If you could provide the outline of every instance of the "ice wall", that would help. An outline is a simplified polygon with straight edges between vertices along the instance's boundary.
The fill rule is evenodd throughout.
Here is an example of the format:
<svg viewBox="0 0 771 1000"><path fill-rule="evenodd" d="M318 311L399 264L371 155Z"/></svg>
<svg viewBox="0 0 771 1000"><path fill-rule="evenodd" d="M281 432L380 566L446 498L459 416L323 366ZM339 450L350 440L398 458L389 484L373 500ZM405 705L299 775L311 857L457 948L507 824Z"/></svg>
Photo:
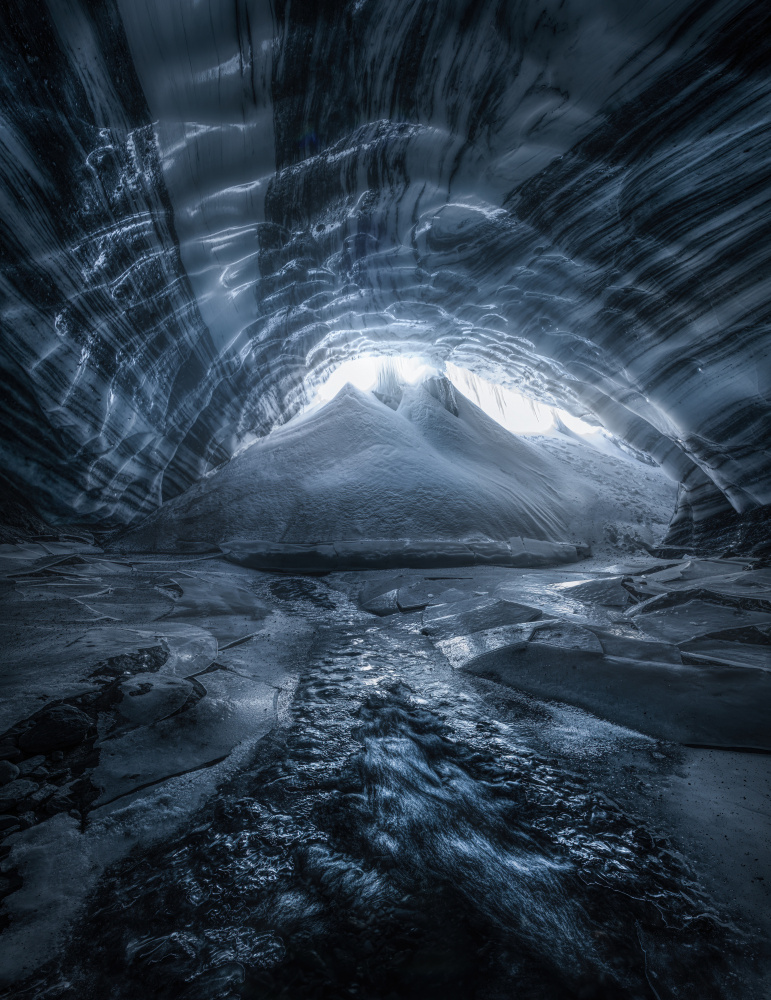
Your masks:
<svg viewBox="0 0 771 1000"><path fill-rule="evenodd" d="M178 0L50 0L43 6L20 0L0 11L2 228L3 465L15 485L30 486L49 508L124 521L172 496L231 454L245 435L264 433L296 412L308 389L352 356L392 352L423 356L439 367L447 360L596 420L654 458L682 484L677 519L684 538L693 518L757 510L771 501L769 210L771 13L755 0L525 0L519 4L485 0Z"/></svg>

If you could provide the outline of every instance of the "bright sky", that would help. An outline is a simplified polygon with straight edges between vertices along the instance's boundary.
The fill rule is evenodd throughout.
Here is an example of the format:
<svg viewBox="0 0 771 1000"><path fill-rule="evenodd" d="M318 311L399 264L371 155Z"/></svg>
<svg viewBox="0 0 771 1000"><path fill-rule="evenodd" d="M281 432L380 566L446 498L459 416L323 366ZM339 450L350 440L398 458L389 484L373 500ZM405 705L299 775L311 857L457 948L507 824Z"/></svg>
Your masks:
<svg viewBox="0 0 771 1000"><path fill-rule="evenodd" d="M373 390L377 384L379 372L387 365L393 367L405 382L414 383L437 372L435 368L423 359L415 357L398 357L380 355L356 358L343 363L334 371L327 381L318 387L315 397L320 401L326 402L332 399L348 381L362 391Z"/></svg>
<svg viewBox="0 0 771 1000"><path fill-rule="evenodd" d="M596 428L560 409L553 409L512 390L493 383L469 371L447 362L444 373L456 388L482 409L489 416L514 434L548 433L554 426L556 413L567 427L579 434L595 434ZM341 364L317 390L316 401L327 402L348 382L363 391L375 389L380 371L386 364L393 367L405 382L414 383L434 373L437 369L421 357L398 357L379 355L356 358Z"/></svg>
<svg viewBox="0 0 771 1000"><path fill-rule="evenodd" d="M489 416L514 434L543 434L555 427L555 415L559 417L566 426L578 434L594 434L597 429L564 410L539 403L529 397L480 377L470 371L447 362L444 369L448 378L468 399L475 403Z"/></svg>

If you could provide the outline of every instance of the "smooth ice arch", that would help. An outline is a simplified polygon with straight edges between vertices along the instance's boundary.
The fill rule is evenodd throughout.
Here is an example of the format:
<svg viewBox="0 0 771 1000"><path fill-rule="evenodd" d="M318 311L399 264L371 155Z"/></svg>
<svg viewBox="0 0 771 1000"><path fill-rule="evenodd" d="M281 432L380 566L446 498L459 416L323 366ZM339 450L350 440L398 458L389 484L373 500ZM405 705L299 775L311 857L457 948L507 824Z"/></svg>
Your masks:
<svg viewBox="0 0 771 1000"><path fill-rule="evenodd" d="M177 496L248 443L287 421L308 403L307 387L357 358L398 353L419 356L441 373L448 362L597 424L660 464L680 488L670 539L680 544L738 540L746 525L763 520L771 503L768 196L766 166L771 144L768 11L753 0L581 1L369 0L103 1L21 0L1 13L3 218L2 462L9 487L34 495L49 517L119 526Z"/></svg>

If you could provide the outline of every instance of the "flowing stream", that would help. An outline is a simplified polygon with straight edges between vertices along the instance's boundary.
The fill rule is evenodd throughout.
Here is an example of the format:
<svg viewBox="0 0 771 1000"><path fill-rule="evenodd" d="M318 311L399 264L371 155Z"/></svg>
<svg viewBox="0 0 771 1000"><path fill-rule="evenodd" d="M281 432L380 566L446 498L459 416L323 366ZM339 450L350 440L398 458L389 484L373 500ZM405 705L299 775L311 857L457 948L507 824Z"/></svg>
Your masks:
<svg viewBox="0 0 771 1000"><path fill-rule="evenodd" d="M183 836L122 861L108 873L79 926L66 956L28 996L208 1000L212 998L502 998L561 1000L597 998L716 998L726 995L725 933L669 844L615 803L612 784L664 759L655 742L621 730L576 735L539 703L454 671L420 632L419 615L375 620L318 580L276 580L272 593L292 613L314 622L315 638L282 723L261 741L251 765L224 785Z"/></svg>

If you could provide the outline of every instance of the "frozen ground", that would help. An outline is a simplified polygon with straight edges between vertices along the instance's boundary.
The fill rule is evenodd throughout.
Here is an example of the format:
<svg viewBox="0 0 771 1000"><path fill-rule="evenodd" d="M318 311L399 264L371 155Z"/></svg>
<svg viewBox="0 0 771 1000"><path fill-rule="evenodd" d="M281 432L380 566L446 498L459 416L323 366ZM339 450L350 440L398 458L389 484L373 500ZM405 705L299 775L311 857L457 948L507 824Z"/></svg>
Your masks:
<svg viewBox="0 0 771 1000"><path fill-rule="evenodd" d="M7 997L504 997L534 998L628 997L760 1000L767 995L769 762L771 570L742 560L587 562L560 569L472 568L457 570L346 573L321 577L255 572L212 557L113 557L83 542L3 547L2 788L2 888L0 962Z"/></svg>

